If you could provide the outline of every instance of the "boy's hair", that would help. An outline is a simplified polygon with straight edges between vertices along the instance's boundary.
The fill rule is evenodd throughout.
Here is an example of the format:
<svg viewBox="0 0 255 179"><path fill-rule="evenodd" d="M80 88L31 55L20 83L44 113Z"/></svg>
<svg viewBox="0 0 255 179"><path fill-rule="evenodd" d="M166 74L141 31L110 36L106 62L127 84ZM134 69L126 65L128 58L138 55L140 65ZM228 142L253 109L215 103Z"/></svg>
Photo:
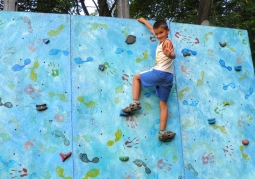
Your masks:
<svg viewBox="0 0 255 179"><path fill-rule="evenodd" d="M165 29L168 30L169 29L167 24L165 20L159 20L155 22L153 26L153 29L161 28L160 27Z"/></svg>

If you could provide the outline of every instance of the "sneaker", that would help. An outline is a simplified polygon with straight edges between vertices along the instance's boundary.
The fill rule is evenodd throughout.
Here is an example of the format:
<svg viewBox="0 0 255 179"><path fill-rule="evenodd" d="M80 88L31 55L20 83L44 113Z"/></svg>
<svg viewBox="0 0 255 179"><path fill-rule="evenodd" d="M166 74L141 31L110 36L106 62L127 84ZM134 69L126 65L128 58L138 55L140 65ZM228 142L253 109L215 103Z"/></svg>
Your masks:
<svg viewBox="0 0 255 179"><path fill-rule="evenodd" d="M171 141L175 136L177 134L170 131L166 131L166 132L162 134L160 133L159 132L159 137L158 137L160 141L164 142L168 142Z"/></svg>
<svg viewBox="0 0 255 179"><path fill-rule="evenodd" d="M121 110L124 111L122 112L128 113L139 110L141 109L140 104L140 102L134 102L132 103L127 107Z"/></svg>

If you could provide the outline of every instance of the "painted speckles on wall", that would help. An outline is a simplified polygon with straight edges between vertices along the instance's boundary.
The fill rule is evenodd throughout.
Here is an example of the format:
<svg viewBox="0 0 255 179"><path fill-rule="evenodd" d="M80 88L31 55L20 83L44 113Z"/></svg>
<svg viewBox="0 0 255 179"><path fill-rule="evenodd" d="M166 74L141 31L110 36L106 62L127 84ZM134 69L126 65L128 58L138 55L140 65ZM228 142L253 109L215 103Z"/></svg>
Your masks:
<svg viewBox="0 0 255 179"><path fill-rule="evenodd" d="M66 25L63 24L59 25L60 26L56 29L55 29L48 31L47 35L48 34L50 36L55 36L61 33L62 31L65 27L65 26Z"/></svg>

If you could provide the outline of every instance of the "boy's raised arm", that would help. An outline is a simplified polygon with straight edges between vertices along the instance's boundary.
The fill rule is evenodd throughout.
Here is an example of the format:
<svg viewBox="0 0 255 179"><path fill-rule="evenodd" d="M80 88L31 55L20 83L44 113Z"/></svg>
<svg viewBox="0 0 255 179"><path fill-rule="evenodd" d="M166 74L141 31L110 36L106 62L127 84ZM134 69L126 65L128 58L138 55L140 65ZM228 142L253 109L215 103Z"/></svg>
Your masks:
<svg viewBox="0 0 255 179"><path fill-rule="evenodd" d="M144 24L149 30L154 36L155 34L153 30L153 26L144 18L139 18L138 21Z"/></svg>

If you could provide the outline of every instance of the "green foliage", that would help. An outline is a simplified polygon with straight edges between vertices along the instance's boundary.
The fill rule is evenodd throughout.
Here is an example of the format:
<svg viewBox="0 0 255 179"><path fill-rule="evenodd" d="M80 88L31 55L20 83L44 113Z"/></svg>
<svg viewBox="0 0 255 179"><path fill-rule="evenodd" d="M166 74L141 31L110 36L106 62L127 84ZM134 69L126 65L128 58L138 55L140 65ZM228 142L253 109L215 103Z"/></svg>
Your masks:
<svg viewBox="0 0 255 179"><path fill-rule="evenodd" d="M232 28L244 29L248 31L250 44L252 55L253 60L255 63L255 0L213 0L212 6L209 15L209 19L211 26L225 27ZM135 18L144 17L150 20L155 20L162 19L169 20L175 22L181 23L196 24L198 17L199 0L146 0L148 1L140 0L131 0L130 9L130 17Z"/></svg>
<svg viewBox="0 0 255 179"><path fill-rule="evenodd" d="M75 9L74 10L75 5L76 7L75 0L28 0L18 0L18 11L33 12L55 13L72 14L73 14ZM0 10L3 10L4 4L4 0L0 0Z"/></svg>
<svg viewBox="0 0 255 179"><path fill-rule="evenodd" d="M18 3L18 11L38 12L51 13L64 13L66 14L71 13L71 10L74 6L75 8L75 1L65 0L29 0L31 1L23 0L19 0Z"/></svg>

